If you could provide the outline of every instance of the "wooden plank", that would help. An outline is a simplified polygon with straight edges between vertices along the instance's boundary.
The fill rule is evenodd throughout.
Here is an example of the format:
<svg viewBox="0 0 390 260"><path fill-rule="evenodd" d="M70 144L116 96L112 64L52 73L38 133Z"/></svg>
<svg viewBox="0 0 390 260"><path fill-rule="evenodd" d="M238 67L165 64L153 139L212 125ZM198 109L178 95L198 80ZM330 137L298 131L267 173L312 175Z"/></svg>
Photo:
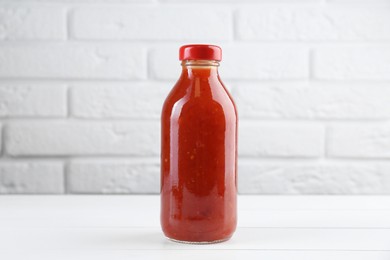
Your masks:
<svg viewBox="0 0 390 260"><path fill-rule="evenodd" d="M64 250L164 250L204 249L250 250L359 250L390 251L390 229L325 229L303 228L239 228L232 240L225 243L210 245L192 245L175 243L165 239L158 228L16 228L2 228L0 235L0 251L25 249Z"/></svg>
<svg viewBox="0 0 390 260"><path fill-rule="evenodd" d="M284 260L288 259L305 260L346 260L350 259L357 260L386 260L390 259L390 252L383 251L381 252L359 251L293 251L289 250L279 251L266 250L268 251L256 250L250 250L246 251L240 250L144 250L140 251L136 250L126 251L68 251L45 251L37 252L37 251L13 253L8 253L0 252L4 259L11 260L19 259L23 260L27 259L32 260L71 260L130 260L134 259L141 260L159 259L180 260L220 259L227 260L259 259L272 260Z"/></svg>
<svg viewBox="0 0 390 260"><path fill-rule="evenodd" d="M342 211L320 210L316 211L304 210L288 211L280 210L276 211L256 210L239 210L238 221L238 226L243 227L272 227L319 228L390 228L390 211L366 211L358 210ZM160 224L159 219L159 210L154 210L140 211L136 213L128 211L92 211L88 212L68 211L48 211L39 215L35 214L31 215L26 211L22 215L11 217L0 217L0 227L8 227L12 226L19 227L154 227L159 228Z"/></svg>
<svg viewBox="0 0 390 260"><path fill-rule="evenodd" d="M7 210L37 212L43 209L56 210L74 210L83 211L104 209L105 210L121 210L143 210L153 208L159 208L160 199L158 195L113 195L109 196L105 195L69 195L65 196L47 195L28 196L24 195L2 195L0 198L0 210ZM390 196L300 196L281 196L259 195L239 195L239 206L241 210L361 210L390 210Z"/></svg>
<svg viewBox="0 0 390 260"><path fill-rule="evenodd" d="M240 210L239 213L238 224L242 227L298 227L321 228L390 228L390 210L287 210Z"/></svg>
<svg viewBox="0 0 390 260"><path fill-rule="evenodd" d="M0 196L0 227L14 226L19 227L159 227L159 196L32 196ZM361 197L347 197L336 201L333 210L328 206L333 204L334 197L312 196L295 197L261 196L240 196L239 211L239 227L315 227L332 228L336 227L381 228L390 228L390 210L385 202L390 203L389 197L373 197L363 198L362 209L355 209L359 204ZM310 209L303 209L301 203L307 203L305 207Z"/></svg>

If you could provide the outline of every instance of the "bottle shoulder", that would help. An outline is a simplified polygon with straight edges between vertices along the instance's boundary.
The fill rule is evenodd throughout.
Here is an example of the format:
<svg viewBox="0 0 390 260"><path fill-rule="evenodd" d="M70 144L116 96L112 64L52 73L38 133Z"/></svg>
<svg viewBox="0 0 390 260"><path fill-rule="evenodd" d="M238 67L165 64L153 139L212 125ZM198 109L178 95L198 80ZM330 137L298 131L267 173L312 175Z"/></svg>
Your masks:
<svg viewBox="0 0 390 260"><path fill-rule="evenodd" d="M169 116L171 119L174 115L178 116L189 115L193 116L199 114L199 115L220 116L235 118L237 117L236 106L231 96L221 81L215 82L178 82L171 91L164 103L162 113L162 117Z"/></svg>
<svg viewBox="0 0 390 260"><path fill-rule="evenodd" d="M167 106L179 103L183 104L188 103L219 103L222 105L231 105L235 106L233 99L224 84L220 80L206 81L183 81L179 80L174 86L170 92L165 100L164 106Z"/></svg>

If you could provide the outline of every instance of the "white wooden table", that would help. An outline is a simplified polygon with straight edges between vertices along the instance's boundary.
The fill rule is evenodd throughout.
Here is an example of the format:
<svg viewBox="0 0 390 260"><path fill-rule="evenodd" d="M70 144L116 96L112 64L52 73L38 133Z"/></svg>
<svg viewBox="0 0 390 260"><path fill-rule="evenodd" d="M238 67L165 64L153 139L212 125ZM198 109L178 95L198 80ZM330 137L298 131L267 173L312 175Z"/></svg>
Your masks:
<svg viewBox="0 0 390 260"><path fill-rule="evenodd" d="M128 259L220 259L262 259L266 260L281 259L303 259L326 260L344 259L362 260L390 259L390 197L378 196L239 196L239 222L237 231L231 240L225 243L209 245L192 245L175 243L166 239L160 230L159 221L159 196L132 196L0 196L0 259L49 259L53 260L62 259L105 260Z"/></svg>

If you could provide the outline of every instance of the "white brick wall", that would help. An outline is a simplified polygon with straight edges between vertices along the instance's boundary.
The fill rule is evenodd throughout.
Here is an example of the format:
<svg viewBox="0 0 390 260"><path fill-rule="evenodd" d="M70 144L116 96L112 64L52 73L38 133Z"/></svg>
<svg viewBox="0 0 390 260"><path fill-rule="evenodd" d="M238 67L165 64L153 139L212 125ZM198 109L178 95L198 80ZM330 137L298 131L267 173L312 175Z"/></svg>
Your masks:
<svg viewBox="0 0 390 260"><path fill-rule="evenodd" d="M81 156L86 155L117 155L140 156L157 156L159 152L159 124L156 122L149 122L145 121L137 122L105 122L85 121L81 122L63 121L59 122L53 121L42 121L15 123L11 123L7 125L5 138L6 154L12 156L66 156L77 155Z"/></svg>
<svg viewBox="0 0 390 260"><path fill-rule="evenodd" d="M390 124L372 124L368 125L358 124L353 124L349 125L335 125L330 127L328 137L328 154L333 157L360 158L390 158Z"/></svg>
<svg viewBox="0 0 390 260"><path fill-rule="evenodd" d="M336 80L390 80L390 45L388 44L377 46L364 46L354 47L356 46L341 47L319 48L314 54L314 63L313 65L314 77L321 79Z"/></svg>
<svg viewBox="0 0 390 260"><path fill-rule="evenodd" d="M136 5L127 7L97 7L93 8L87 7L80 8L74 11L70 23L72 36L77 39L109 39L116 40L120 39L139 40L185 40L196 41L200 38L206 38L210 40L228 40L232 39L233 31L231 24L232 18L232 12L226 8L220 8L217 6L205 9L200 7L193 8L174 6L159 6L147 7Z"/></svg>
<svg viewBox="0 0 390 260"><path fill-rule="evenodd" d="M71 93L70 97L71 105L71 115L75 117L86 118L136 118L140 119L144 118L159 119L163 103L171 88L168 84L155 82L119 83L112 83L87 83L71 84Z"/></svg>
<svg viewBox="0 0 390 260"><path fill-rule="evenodd" d="M3 162L0 162L0 194L9 193L64 193L64 182L63 167L62 163L56 162L42 162L36 161L32 162L18 161L12 162L7 161Z"/></svg>
<svg viewBox="0 0 390 260"><path fill-rule="evenodd" d="M146 52L144 48L130 44L122 43L76 43L70 42L42 43L33 42L29 43L24 41L21 43L1 43L0 52L0 77L7 78L34 78L57 79L69 80L70 79L145 79L147 70L146 65Z"/></svg>
<svg viewBox="0 0 390 260"><path fill-rule="evenodd" d="M131 162L124 160L113 160L109 161L105 160L101 160L100 162L92 161L76 161L70 164L68 171L67 180L69 188L69 192L74 193L106 193L110 194L117 193L158 193L160 185L160 169L158 160L153 161Z"/></svg>
<svg viewBox="0 0 390 260"><path fill-rule="evenodd" d="M265 83L261 82L243 83L232 83L232 92L239 110L241 119L303 119L307 120L312 119L341 119L345 120L370 119L389 119L390 111L389 101L390 93L389 83L376 84L339 83L341 82L328 83L312 82L301 82L297 83L287 82L277 82Z"/></svg>
<svg viewBox="0 0 390 260"><path fill-rule="evenodd" d="M249 193L255 194L260 192L267 194L279 194L283 193L294 194L390 194L389 166L372 163L357 163L353 164L349 163L329 163L307 162L303 163L291 162L264 162L260 163L242 162L240 165L241 173L239 185L239 189Z"/></svg>
<svg viewBox="0 0 390 260"><path fill-rule="evenodd" d="M242 8L238 13L237 26L238 38L242 40L315 40L322 41L326 40L330 41L345 40L351 41L356 40L390 40L390 31L386 25L390 24L389 8L366 7L349 5L345 6L338 6L328 5L326 6L302 7L291 6L265 7L260 9L246 8Z"/></svg>
<svg viewBox="0 0 390 260"><path fill-rule="evenodd" d="M324 132L323 127L303 124L265 124L257 122L247 122L243 121L240 123L239 140L239 147L240 155L247 157L319 157L324 154L323 141Z"/></svg>
<svg viewBox="0 0 390 260"><path fill-rule="evenodd" d="M1 23L0 36L0 40L27 40L32 39L51 40L62 40L66 38L66 15L65 8L58 7L38 6L31 7L20 4L21 5L2 4L0 7L0 25Z"/></svg>
<svg viewBox="0 0 390 260"><path fill-rule="evenodd" d="M52 117L59 116L66 116L67 111L66 96L66 86L63 84L50 84L43 82L36 82L30 83L22 82L10 82L0 81L0 116L5 117L21 117L48 116Z"/></svg>
<svg viewBox="0 0 390 260"><path fill-rule="evenodd" d="M244 0L239 3L227 0L148 0L71 1L67 0L6 0L0 2L0 193L107 193L159 193L159 120L162 103L180 74L178 48L185 43L215 43L223 48L223 60L220 68L221 76L236 101L240 118L239 133L239 192L245 193L290 194L390 194L390 44L390 2L386 0L259 0Z"/></svg>

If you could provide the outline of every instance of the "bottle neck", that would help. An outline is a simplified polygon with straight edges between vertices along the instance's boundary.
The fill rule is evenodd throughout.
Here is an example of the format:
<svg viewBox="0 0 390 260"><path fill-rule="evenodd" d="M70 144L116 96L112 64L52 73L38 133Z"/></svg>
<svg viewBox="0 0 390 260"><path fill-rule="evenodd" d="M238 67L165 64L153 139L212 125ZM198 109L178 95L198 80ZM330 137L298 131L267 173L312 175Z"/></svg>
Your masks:
<svg viewBox="0 0 390 260"><path fill-rule="evenodd" d="M210 78L214 77L217 78L218 76L218 69L219 63L218 61L210 60L183 60L181 64L182 66L182 76L189 78Z"/></svg>

